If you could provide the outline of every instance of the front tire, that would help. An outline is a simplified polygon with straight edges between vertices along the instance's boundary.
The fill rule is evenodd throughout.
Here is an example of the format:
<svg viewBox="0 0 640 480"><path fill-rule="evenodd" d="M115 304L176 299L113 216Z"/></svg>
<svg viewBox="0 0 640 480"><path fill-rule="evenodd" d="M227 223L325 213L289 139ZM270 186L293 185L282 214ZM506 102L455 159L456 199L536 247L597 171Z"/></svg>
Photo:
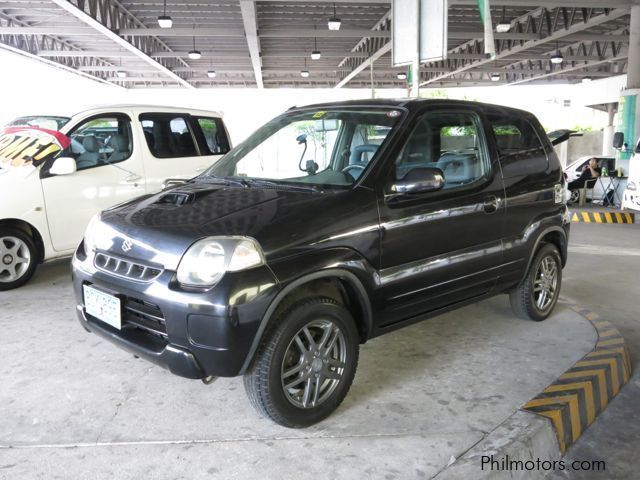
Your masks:
<svg viewBox="0 0 640 480"><path fill-rule="evenodd" d="M0 227L0 291L10 290L24 285L33 275L37 266L38 252L36 245L31 236L19 229L11 227Z"/></svg>
<svg viewBox="0 0 640 480"><path fill-rule="evenodd" d="M510 292L510 303L515 314L521 318L537 321L545 320L551 313L557 302L561 286L562 276L562 263L559 251L554 244L544 244L538 251L524 279L519 286Z"/></svg>
<svg viewBox="0 0 640 480"><path fill-rule="evenodd" d="M264 337L251 368L244 376L245 389L252 404L261 413L281 425L292 428L306 427L321 421L332 413L344 399L352 383L357 366L359 351L359 339L354 320L349 311L344 306L332 299L318 297L299 301L273 319L273 326Z"/></svg>

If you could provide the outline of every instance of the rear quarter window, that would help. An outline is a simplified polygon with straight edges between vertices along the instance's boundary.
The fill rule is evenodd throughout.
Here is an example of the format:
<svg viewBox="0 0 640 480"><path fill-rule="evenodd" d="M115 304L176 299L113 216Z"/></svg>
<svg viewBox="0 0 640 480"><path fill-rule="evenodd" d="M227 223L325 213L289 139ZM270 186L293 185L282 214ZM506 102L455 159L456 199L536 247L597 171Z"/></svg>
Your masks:
<svg viewBox="0 0 640 480"><path fill-rule="evenodd" d="M213 117L195 117L196 123L200 128L204 138L207 150L206 154L216 155L225 154L230 150L230 147L226 132L222 119Z"/></svg>
<svg viewBox="0 0 640 480"><path fill-rule="evenodd" d="M489 119L500 155L500 160L504 177L509 177L527 175L546 172L549 166L548 158L543 144L533 125L527 119L514 116L495 115L489 115Z"/></svg>

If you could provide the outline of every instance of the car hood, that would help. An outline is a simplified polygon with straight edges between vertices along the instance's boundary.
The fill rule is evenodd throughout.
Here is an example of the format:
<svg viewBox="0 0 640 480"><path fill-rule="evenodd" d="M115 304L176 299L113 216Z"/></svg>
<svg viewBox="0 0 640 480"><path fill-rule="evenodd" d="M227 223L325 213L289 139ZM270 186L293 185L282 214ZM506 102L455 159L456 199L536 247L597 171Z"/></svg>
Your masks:
<svg viewBox="0 0 640 480"><path fill-rule="evenodd" d="M346 196L354 195L353 191L325 192L272 188L231 186L196 182L176 187L146 198L105 211L102 216L102 225L109 229L101 234L102 238L98 248L175 269L180 259L189 246L199 239L210 236L246 236L256 239L263 249L267 259L276 257L281 252L294 253L290 249L325 242L329 234L354 229L355 209L366 209L362 204L376 199L370 191L367 201L357 202L345 201ZM361 220L370 225L375 219L360 216ZM369 204L368 211L376 212Z"/></svg>

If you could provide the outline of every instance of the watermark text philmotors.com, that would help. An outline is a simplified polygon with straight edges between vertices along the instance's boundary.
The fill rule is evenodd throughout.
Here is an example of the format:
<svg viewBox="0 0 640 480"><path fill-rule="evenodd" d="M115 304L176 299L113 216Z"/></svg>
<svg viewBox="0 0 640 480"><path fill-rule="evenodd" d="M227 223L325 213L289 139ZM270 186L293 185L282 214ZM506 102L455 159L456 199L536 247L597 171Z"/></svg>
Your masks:
<svg viewBox="0 0 640 480"><path fill-rule="evenodd" d="M512 459L507 455L504 457L495 457L492 455L483 455L481 458L481 466L482 470L498 471L563 471L567 470L604 472L607 468L604 460L550 460L534 459L528 460Z"/></svg>

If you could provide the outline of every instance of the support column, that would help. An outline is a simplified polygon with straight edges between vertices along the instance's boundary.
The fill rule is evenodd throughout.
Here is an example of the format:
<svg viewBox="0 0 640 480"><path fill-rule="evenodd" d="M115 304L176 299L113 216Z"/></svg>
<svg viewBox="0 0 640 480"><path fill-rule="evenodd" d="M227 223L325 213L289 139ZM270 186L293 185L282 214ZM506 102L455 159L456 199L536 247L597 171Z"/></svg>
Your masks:
<svg viewBox="0 0 640 480"><path fill-rule="evenodd" d="M607 125L604 129L603 134L603 141L602 156L615 156L615 151L613 147L613 137L615 129L614 123L614 119L616 112L616 104L614 103L607 104L608 121Z"/></svg>
<svg viewBox="0 0 640 480"><path fill-rule="evenodd" d="M640 88L640 5L635 5L631 7L630 32L629 53L628 58L627 89L633 89Z"/></svg>

